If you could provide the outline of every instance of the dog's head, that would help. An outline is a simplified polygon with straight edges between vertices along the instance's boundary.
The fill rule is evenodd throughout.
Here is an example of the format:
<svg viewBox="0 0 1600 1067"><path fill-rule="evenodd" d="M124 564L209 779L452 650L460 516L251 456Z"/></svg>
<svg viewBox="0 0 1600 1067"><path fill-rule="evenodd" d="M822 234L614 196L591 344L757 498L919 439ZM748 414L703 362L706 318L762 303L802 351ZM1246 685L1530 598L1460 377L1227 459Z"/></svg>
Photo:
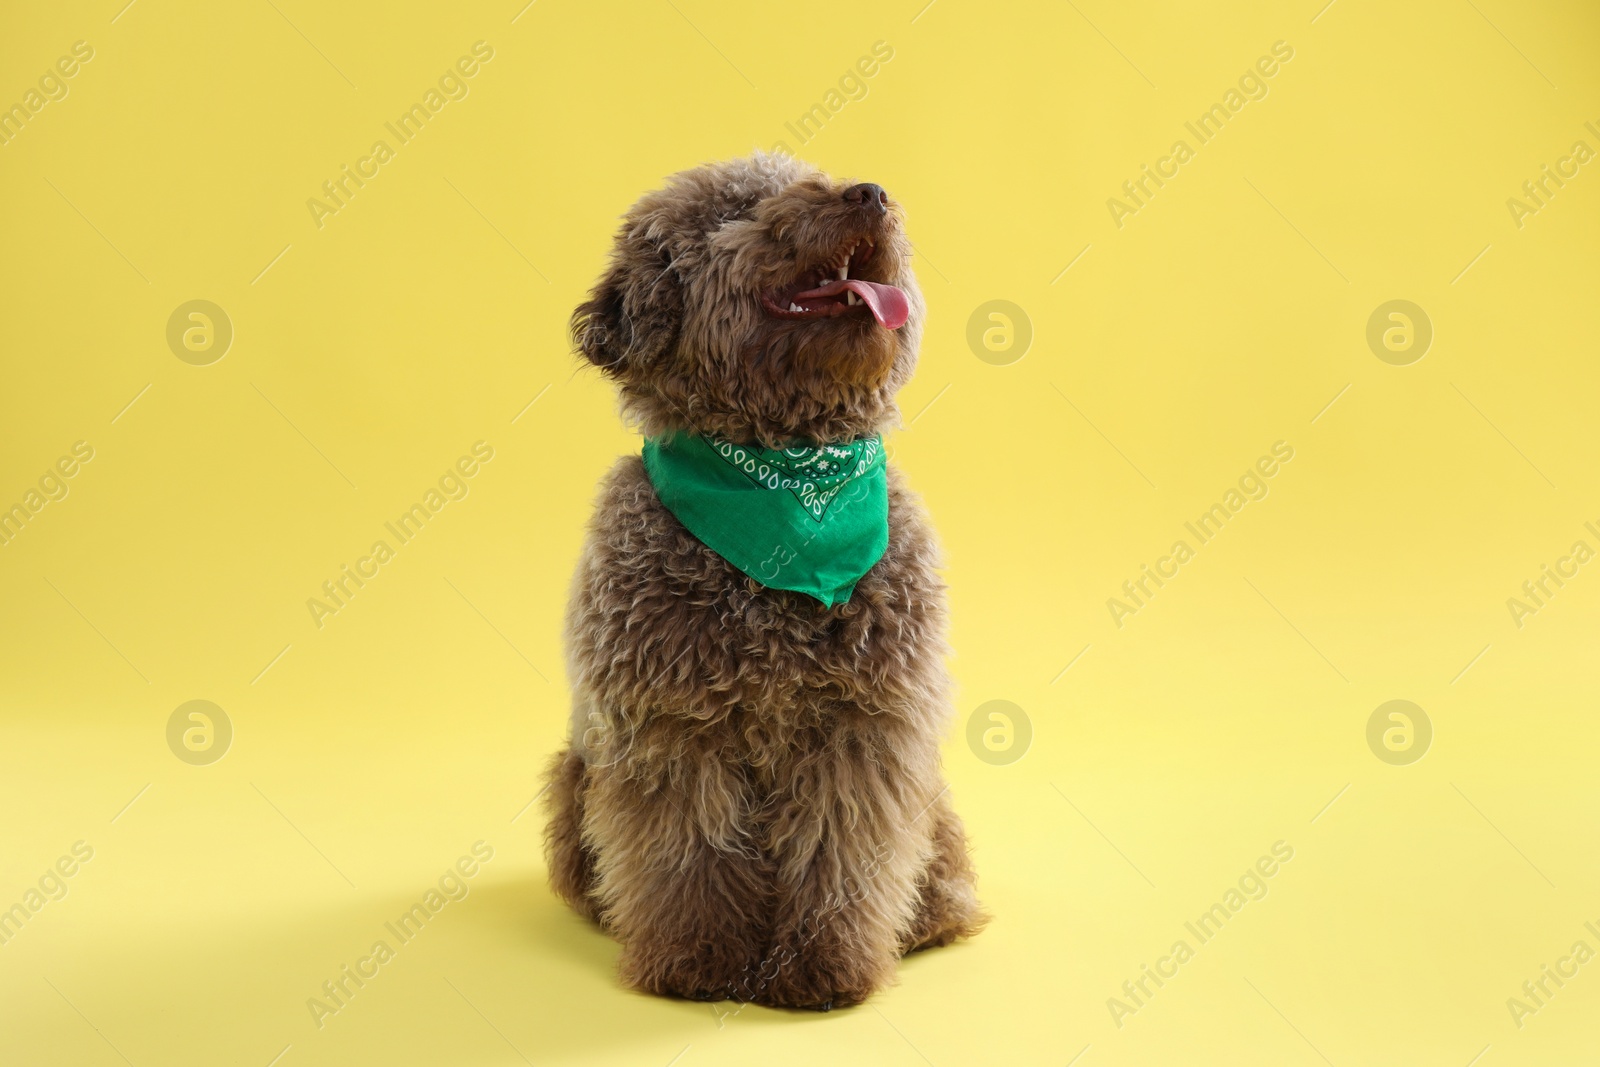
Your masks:
<svg viewBox="0 0 1600 1067"><path fill-rule="evenodd" d="M802 441L818 443L851 439L884 430L896 415L893 397L912 372L921 331L924 304L912 273L898 206L878 184L839 181L790 156L757 154L749 158L704 166L674 175L662 189L645 196L626 214L604 275L572 317L573 341L584 356L620 382L625 410L649 436L682 430L771 447Z"/></svg>

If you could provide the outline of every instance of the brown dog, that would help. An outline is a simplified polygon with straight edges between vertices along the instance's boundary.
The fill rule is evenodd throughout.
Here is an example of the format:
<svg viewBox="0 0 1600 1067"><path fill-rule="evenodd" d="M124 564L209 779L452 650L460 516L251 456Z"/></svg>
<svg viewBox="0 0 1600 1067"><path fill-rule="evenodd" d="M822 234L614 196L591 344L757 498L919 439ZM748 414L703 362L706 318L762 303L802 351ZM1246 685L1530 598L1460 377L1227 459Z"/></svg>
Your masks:
<svg viewBox="0 0 1600 1067"><path fill-rule="evenodd" d="M621 972L627 984L656 993L819 1009L857 1003L891 979L899 955L975 933L982 925L961 823L948 804L937 746L949 712L943 596L936 544L916 499L893 469L887 473L887 549L838 604L761 582L711 549L664 505L640 456L621 459L604 483L570 596L567 643L574 704L571 743L551 764L545 851L555 891L622 941ZM652 440L679 435L754 449L856 443L887 430L899 415L893 397L913 372L924 313L897 208L878 185L841 183L788 156L760 155L683 172L633 206L618 234L607 271L572 318L575 345L620 385L624 413Z"/></svg>

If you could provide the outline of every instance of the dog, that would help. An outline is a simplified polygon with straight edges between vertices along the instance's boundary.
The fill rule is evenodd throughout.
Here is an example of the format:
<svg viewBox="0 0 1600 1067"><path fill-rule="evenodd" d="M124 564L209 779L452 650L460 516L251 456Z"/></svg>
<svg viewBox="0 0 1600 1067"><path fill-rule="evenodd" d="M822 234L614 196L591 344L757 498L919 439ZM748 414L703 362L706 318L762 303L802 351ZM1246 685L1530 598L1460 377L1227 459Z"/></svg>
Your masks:
<svg viewBox="0 0 1600 1067"><path fill-rule="evenodd" d="M791 156L759 154L679 172L626 213L604 273L570 321L575 349L619 385L623 414L647 439L643 455L622 458L604 481L572 585L565 635L573 698L570 740L547 770L545 851L553 890L622 943L618 969L625 985L655 994L818 1010L857 1004L892 980L899 956L977 933L984 923L964 833L941 772L938 743L950 717L945 608L937 545L917 498L883 458L879 436L899 419L894 397L913 372L925 314L898 205L878 184L839 181ZM799 532L735 550L720 541L744 537L767 521L769 503ZM682 495L669 461L685 463L691 493ZM846 516L833 526L816 521L817 507ZM722 500L764 510L723 514Z"/></svg>

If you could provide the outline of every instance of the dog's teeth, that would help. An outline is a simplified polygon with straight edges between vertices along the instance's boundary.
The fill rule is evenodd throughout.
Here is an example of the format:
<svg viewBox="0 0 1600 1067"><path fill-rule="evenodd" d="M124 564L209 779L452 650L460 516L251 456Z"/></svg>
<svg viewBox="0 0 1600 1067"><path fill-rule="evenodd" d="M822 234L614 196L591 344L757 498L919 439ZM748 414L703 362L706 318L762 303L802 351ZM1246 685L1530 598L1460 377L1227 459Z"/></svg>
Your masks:
<svg viewBox="0 0 1600 1067"><path fill-rule="evenodd" d="M848 279L848 261L843 265L839 266L837 273L837 280L843 281Z"/></svg>
<svg viewBox="0 0 1600 1067"><path fill-rule="evenodd" d="M853 291L847 293L847 305L856 305L860 303L859 299Z"/></svg>
<svg viewBox="0 0 1600 1067"><path fill-rule="evenodd" d="M788 310L792 312L801 313L804 309L795 303L791 303L791 304Z"/></svg>

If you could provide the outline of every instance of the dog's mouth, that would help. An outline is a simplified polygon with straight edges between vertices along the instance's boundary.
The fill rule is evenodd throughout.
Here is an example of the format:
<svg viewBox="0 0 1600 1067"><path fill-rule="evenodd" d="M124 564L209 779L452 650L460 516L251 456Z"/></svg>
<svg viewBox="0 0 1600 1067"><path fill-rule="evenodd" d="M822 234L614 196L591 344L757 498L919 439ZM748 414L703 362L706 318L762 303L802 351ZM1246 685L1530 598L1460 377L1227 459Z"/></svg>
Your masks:
<svg viewBox="0 0 1600 1067"><path fill-rule="evenodd" d="M908 320L910 309L906 292L895 286L859 277L860 272L873 257L876 247L870 239L862 238L842 250L834 260L808 273L789 286L761 295L763 307L769 317L787 320L825 319L850 314L870 314L884 329L897 329Z"/></svg>

